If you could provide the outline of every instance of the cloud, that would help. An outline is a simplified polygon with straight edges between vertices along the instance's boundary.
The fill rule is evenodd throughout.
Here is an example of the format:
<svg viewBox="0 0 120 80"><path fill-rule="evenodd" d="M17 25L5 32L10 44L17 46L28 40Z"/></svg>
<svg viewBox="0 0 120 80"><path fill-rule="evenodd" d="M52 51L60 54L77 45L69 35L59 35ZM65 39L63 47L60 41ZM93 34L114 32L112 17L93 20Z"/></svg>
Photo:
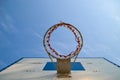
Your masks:
<svg viewBox="0 0 120 80"><path fill-rule="evenodd" d="M109 46L105 45L106 44L98 43L100 44L96 44L94 47L95 50L99 52L99 51L102 52L100 51L104 52L107 52L111 50Z"/></svg>
<svg viewBox="0 0 120 80"><path fill-rule="evenodd" d="M116 21L120 23L120 16L114 16L114 18Z"/></svg>
<svg viewBox="0 0 120 80"><path fill-rule="evenodd" d="M84 54L82 55L88 57L93 56L94 48L88 44L84 41L84 45L83 46L82 51Z"/></svg>
<svg viewBox="0 0 120 80"><path fill-rule="evenodd" d="M58 53L63 54L69 54L69 52L71 49L68 45L64 43L59 41L55 42L56 41L51 41L51 45Z"/></svg>
<svg viewBox="0 0 120 80"><path fill-rule="evenodd" d="M107 12L106 13L111 15L116 14L117 11L117 7L115 2L110 0L105 0L104 2L103 0L102 9L105 11L103 12Z"/></svg>
<svg viewBox="0 0 120 80"><path fill-rule="evenodd" d="M113 55L109 54L108 55L112 57L118 61L120 62L120 59L117 57Z"/></svg>
<svg viewBox="0 0 120 80"><path fill-rule="evenodd" d="M0 65L7 65L2 61L0 61Z"/></svg>
<svg viewBox="0 0 120 80"><path fill-rule="evenodd" d="M83 56L85 55L85 56L89 57L93 57L98 56L96 57L100 56L99 57L106 55L106 53L111 53L111 48L109 46L102 43L98 43L96 42L91 45L85 41L84 42L84 43L82 51L84 53Z"/></svg>
<svg viewBox="0 0 120 80"><path fill-rule="evenodd" d="M104 55L104 57L117 64L118 65L120 65L120 59L117 55L117 58L115 55L108 53L107 52L105 57Z"/></svg>
<svg viewBox="0 0 120 80"><path fill-rule="evenodd" d="M44 38L39 34L40 33L35 32L34 31L34 35L39 38L42 39Z"/></svg>
<svg viewBox="0 0 120 80"><path fill-rule="evenodd" d="M1 60L0 61L0 65L1 67L0 68L5 66L8 65Z"/></svg>
<svg viewBox="0 0 120 80"><path fill-rule="evenodd" d="M103 13L104 11L107 15L108 16L109 16L115 20L119 23L120 23L120 13L119 9L120 5L119 6L118 2L111 0L104 0L103 5L102 3L102 7Z"/></svg>
<svg viewBox="0 0 120 80"><path fill-rule="evenodd" d="M22 55L27 56L31 57L29 56L36 57L48 57L48 55L44 48L45 47L40 47L42 46L34 48L28 49L23 49L23 51L22 49L23 53L27 53Z"/></svg>
<svg viewBox="0 0 120 80"><path fill-rule="evenodd" d="M4 8L0 8L0 28L2 31L10 33L11 31L13 33L18 31L14 25L14 21L15 22L13 18L12 19L12 15L11 17L9 13L8 15L8 11L7 13Z"/></svg>

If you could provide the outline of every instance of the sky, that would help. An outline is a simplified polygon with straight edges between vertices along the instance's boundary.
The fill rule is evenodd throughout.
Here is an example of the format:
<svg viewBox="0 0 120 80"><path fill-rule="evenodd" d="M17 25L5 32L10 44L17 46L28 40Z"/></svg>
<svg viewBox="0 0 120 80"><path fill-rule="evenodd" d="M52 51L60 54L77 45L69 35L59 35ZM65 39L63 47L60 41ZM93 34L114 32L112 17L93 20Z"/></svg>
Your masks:
<svg viewBox="0 0 120 80"><path fill-rule="evenodd" d="M48 57L48 56L43 46L43 38L45 33L49 28L55 24L60 23L60 20L61 21L72 24L78 28L82 34L84 42L83 47L78 57L103 57L119 65L120 65L120 44L119 46L120 38L120 1L118 0L0 0L0 69L1 69L19 59L22 57ZM60 53L68 54L70 52L76 47L76 43L74 39L74 35L68 30L65 28L60 28L55 31L54 32L51 37L52 41L51 42L52 46Z"/></svg>

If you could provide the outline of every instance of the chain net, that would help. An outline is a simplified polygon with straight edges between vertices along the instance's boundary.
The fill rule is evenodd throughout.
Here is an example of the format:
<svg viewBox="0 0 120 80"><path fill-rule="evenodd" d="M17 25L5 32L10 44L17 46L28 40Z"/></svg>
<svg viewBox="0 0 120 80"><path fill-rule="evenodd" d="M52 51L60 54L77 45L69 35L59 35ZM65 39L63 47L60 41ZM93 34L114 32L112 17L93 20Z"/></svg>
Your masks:
<svg viewBox="0 0 120 80"><path fill-rule="evenodd" d="M46 52L47 50L48 55L49 55L55 58L60 59L66 59L71 58L78 55L83 45L83 40L82 36L80 32L77 28L72 25L67 23L61 22L61 23L53 25L53 26L48 29L44 36L44 38L43 42ZM64 27L70 30L71 32L72 30L72 34L73 33L75 37L75 41L78 43L75 50L71 52L67 55L62 55L60 54L51 46L50 41L51 34L52 34L54 30L55 30L60 27Z"/></svg>

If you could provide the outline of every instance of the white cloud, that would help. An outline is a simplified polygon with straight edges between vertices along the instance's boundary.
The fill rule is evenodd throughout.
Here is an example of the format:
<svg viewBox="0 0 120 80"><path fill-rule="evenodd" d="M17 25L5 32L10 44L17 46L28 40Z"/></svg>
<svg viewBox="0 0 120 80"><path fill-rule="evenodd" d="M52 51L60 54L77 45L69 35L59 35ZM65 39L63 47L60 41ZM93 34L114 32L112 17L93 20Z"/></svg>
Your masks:
<svg viewBox="0 0 120 80"><path fill-rule="evenodd" d="M101 43L102 44L96 44L96 46L95 46L98 51L100 50L101 51L106 52L111 50L109 46L106 45Z"/></svg>
<svg viewBox="0 0 120 80"><path fill-rule="evenodd" d="M112 38L111 40L115 41L119 41L120 39L119 35L119 31L116 31L116 34L115 31L113 35L112 36L111 34Z"/></svg>
<svg viewBox="0 0 120 80"><path fill-rule="evenodd" d="M84 55L86 55L88 57L93 57L98 56L96 57L100 56L99 57L106 55L106 53L111 53L111 48L110 47L106 45L101 43L96 43L95 41L95 43L91 45L87 43L84 43L82 53L83 51Z"/></svg>
<svg viewBox="0 0 120 80"><path fill-rule="evenodd" d="M84 54L86 57L90 57L94 55L93 52L96 50L92 47L94 46L91 46L84 41L84 44L82 50Z"/></svg>
<svg viewBox="0 0 120 80"><path fill-rule="evenodd" d="M116 4L114 1L109 0L105 0L106 1L103 1L102 9L103 9L105 13L106 11L106 13L111 15L116 14L117 9Z"/></svg>
<svg viewBox="0 0 120 80"><path fill-rule="evenodd" d="M0 8L0 25L2 26L0 26L2 30L4 30L6 32L14 32L12 33L17 32L17 30L15 26L14 27L14 22L15 22L12 17L12 16L9 15L11 14L7 14L9 13L4 10L6 9Z"/></svg>
<svg viewBox="0 0 120 80"><path fill-rule="evenodd" d="M120 5L118 4L119 3L113 0L104 0L102 6L103 13L104 11L108 17L109 16L119 23L120 23L120 10L119 12Z"/></svg>
<svg viewBox="0 0 120 80"><path fill-rule="evenodd" d="M8 64L4 63L1 59L0 61L0 65L3 66L7 65Z"/></svg>
<svg viewBox="0 0 120 80"><path fill-rule="evenodd" d="M101 3L102 7L102 9L105 13L106 11L106 14L111 16L112 15L116 15L118 13L118 9L119 9L118 5L115 1L111 0L104 0L102 4Z"/></svg>
<svg viewBox="0 0 120 80"><path fill-rule="evenodd" d="M42 49L29 49L31 50L28 49L29 52L36 54L40 54L41 50Z"/></svg>
<svg viewBox="0 0 120 80"><path fill-rule="evenodd" d="M3 22L0 22L0 24L3 30L8 31L7 25Z"/></svg>
<svg viewBox="0 0 120 80"><path fill-rule="evenodd" d="M116 57L115 55L108 53L107 52L105 58L106 58L115 63L119 65L120 65L120 60L119 56Z"/></svg>
<svg viewBox="0 0 120 80"><path fill-rule="evenodd" d="M114 16L114 18L116 21L120 23L120 16Z"/></svg>
<svg viewBox="0 0 120 80"><path fill-rule="evenodd" d="M44 38L39 34L40 33L35 32L34 31L34 35L39 38L42 39Z"/></svg>
<svg viewBox="0 0 120 80"><path fill-rule="evenodd" d="M70 47L67 45L61 42L57 42L51 41L51 45L57 52L61 54L61 53L64 54L68 54L70 50Z"/></svg>

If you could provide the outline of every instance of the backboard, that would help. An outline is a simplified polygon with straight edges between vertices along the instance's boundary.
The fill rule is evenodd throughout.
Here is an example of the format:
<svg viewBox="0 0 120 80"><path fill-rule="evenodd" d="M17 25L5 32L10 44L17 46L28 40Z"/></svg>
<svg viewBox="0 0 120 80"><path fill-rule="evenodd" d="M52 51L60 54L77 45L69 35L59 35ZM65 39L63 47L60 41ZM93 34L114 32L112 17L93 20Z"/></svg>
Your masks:
<svg viewBox="0 0 120 80"><path fill-rule="evenodd" d="M57 73L56 75L57 71L55 70L43 70L47 62L50 62L50 59L48 58L24 58L19 61L15 63L7 68L0 72L0 80L119 80L120 78L120 67L117 66L111 63L104 58L78 58L76 62L81 62L81 63L85 70L71 70L71 76L73 77L64 78L60 78L56 77Z"/></svg>

